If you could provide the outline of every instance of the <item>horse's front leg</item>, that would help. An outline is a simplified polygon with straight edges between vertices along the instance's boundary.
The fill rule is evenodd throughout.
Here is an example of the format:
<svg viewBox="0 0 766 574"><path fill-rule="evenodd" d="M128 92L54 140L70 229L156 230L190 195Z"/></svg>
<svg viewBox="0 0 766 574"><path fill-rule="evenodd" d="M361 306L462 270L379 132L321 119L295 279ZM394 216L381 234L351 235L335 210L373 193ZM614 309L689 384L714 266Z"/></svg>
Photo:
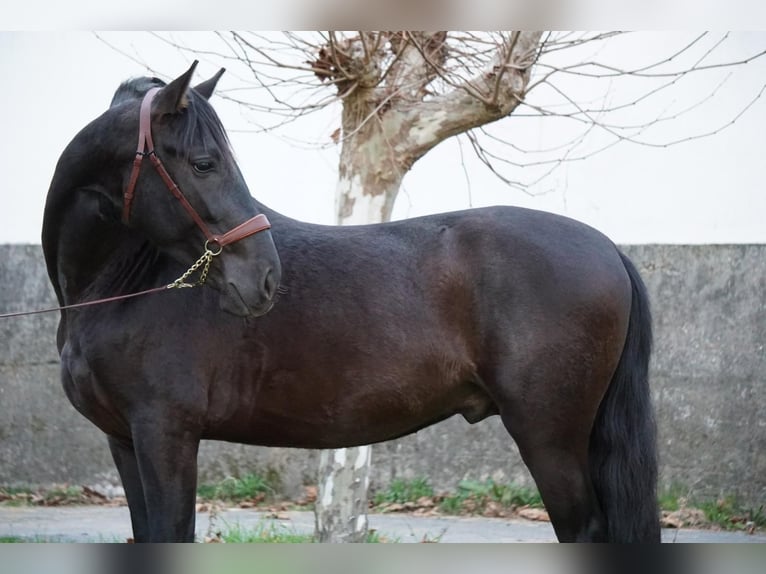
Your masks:
<svg viewBox="0 0 766 574"><path fill-rule="evenodd" d="M133 445L145 503L149 542L193 542L195 535L195 511L197 476L197 457L200 438L199 429L171 409L153 411L143 412L130 423Z"/></svg>
<svg viewBox="0 0 766 574"><path fill-rule="evenodd" d="M149 528L146 503L144 495L135 452L131 441L109 436L108 441L112 456L119 473L125 492L130 512L133 534L134 542L149 542Z"/></svg>

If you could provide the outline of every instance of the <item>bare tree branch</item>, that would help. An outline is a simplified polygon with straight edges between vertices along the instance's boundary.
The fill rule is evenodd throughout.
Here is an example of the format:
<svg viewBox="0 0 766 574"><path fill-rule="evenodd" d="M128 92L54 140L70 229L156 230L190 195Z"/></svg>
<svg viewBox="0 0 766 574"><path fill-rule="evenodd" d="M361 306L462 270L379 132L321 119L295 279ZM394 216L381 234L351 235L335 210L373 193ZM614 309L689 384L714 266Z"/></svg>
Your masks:
<svg viewBox="0 0 766 574"><path fill-rule="evenodd" d="M609 52L612 43L642 34L617 31L597 32L442 32L395 31L329 32L216 32L203 48L175 34L152 34L152 38L187 55L225 63L238 84L222 91L221 95L247 111L258 131L274 130L332 106L354 108L354 115L346 114L339 136L313 145L350 145L360 133L378 133L392 162L405 172L416 160L444 138L474 130L468 139L483 164L493 163L493 174L501 169L522 175L522 168L538 168L549 174L565 161L580 161L622 142L660 148L715 135L734 123L760 99L766 84L746 99L727 121L678 137L656 137L658 128L704 109L715 101L733 73L766 55L766 48L724 58L732 34L697 33L659 57L636 55L634 65L620 65ZM580 126L573 135L568 127L559 143L537 148L515 141L508 128L488 130L486 125L510 115L517 120L544 118ZM680 85L704 74L712 77L709 87L692 101L680 106L669 97ZM99 33L102 40L157 76L162 71L151 69L135 51L119 47ZM531 176L524 172L524 187L540 184L539 172ZM509 185L522 185L517 177L502 176ZM585 150L586 139L607 138Z"/></svg>

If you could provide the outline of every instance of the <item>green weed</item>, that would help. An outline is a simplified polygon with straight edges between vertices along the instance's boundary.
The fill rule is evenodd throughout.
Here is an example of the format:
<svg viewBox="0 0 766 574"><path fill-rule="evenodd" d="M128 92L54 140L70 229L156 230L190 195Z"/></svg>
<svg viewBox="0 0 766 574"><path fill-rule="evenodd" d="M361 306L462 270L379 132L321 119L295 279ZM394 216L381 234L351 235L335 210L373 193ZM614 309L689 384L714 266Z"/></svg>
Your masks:
<svg viewBox="0 0 766 574"><path fill-rule="evenodd" d="M766 527L766 514L762 505L757 508L747 507L740 504L734 496L726 496L720 498L715 501L704 501L693 504L702 510L709 521L727 530L742 530L750 528L762 528Z"/></svg>
<svg viewBox="0 0 766 574"><path fill-rule="evenodd" d="M716 499L705 498L693 495L691 490L675 483L658 495L658 505L662 511L673 512L686 508L701 510L709 523L727 530L749 530L766 528L766 512L763 505L756 507L751 507L741 504L735 496L722 496Z"/></svg>
<svg viewBox="0 0 766 574"><path fill-rule="evenodd" d="M672 512L679 510L683 506L687 506L689 493L689 489L678 483L674 483L669 486L660 492L658 496L658 505L661 510Z"/></svg>
<svg viewBox="0 0 766 574"><path fill-rule="evenodd" d="M56 543L61 542L57 539L40 535L27 536L3 535L0 538L0 544L3 543Z"/></svg>
<svg viewBox="0 0 766 574"><path fill-rule="evenodd" d="M245 528L238 524L232 525L227 525L220 535L222 541L228 543L312 543L314 540L313 535L300 533L284 525L276 524L269 521L265 521L251 528Z"/></svg>
<svg viewBox="0 0 766 574"><path fill-rule="evenodd" d="M29 505L46 506L56 506L92 503L92 494L87 493L81 486L55 485L48 487L42 487L35 490L25 487L0 487L0 504L7 506L25 506Z"/></svg>
<svg viewBox="0 0 766 574"><path fill-rule="evenodd" d="M246 500L261 499L274 496L275 490L273 483L266 478L256 474L249 474L240 478L228 477L219 483L198 485L197 494L200 498L207 500L218 500L230 502L238 502Z"/></svg>
<svg viewBox="0 0 766 574"><path fill-rule="evenodd" d="M31 489L23 487L12 487L4 486L0 488L0 504L7 506L26 506L32 498L34 493Z"/></svg>
<svg viewBox="0 0 766 574"><path fill-rule="evenodd" d="M423 497L430 497L434 495L433 489L428 482L426 478L417 478L412 480L398 479L393 480L386 490L376 493L373 499L374 505L414 502Z"/></svg>
<svg viewBox="0 0 766 574"><path fill-rule="evenodd" d="M239 524L227 525L220 532L220 540L226 543L315 543L314 534L301 533L285 525L264 520L254 527L244 527ZM372 528L368 532L365 543L381 543L389 541Z"/></svg>
<svg viewBox="0 0 766 574"><path fill-rule="evenodd" d="M454 495L446 496L441 502L439 508L444 514L459 514L469 509L473 511L482 511L491 502L497 503L506 508L510 508L526 506L542 509L543 505L539 492L535 489L512 484L501 484L489 479L485 481L465 480L460 482L457 491Z"/></svg>
<svg viewBox="0 0 766 574"><path fill-rule="evenodd" d="M78 486L56 486L48 490L45 490L42 494L43 505L58 505L66 503L78 502L82 499L83 493L83 489Z"/></svg>

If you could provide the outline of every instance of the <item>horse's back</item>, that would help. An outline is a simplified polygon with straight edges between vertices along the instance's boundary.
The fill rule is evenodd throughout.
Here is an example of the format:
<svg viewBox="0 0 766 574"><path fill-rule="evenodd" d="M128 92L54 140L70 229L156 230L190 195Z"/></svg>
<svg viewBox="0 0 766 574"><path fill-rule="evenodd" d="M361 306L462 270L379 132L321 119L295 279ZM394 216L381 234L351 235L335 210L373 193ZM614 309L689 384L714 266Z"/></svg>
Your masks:
<svg viewBox="0 0 766 574"><path fill-rule="evenodd" d="M560 309L562 305L573 304L575 299L599 297L604 298L615 297L620 305L630 301L630 282L618 250L612 241L596 229L567 217L530 209L500 206L450 213L434 220L444 227L445 254L458 260L481 293L481 297L499 304L506 300L509 307L522 303L529 305L536 301L548 307Z"/></svg>
<svg viewBox="0 0 766 574"><path fill-rule="evenodd" d="M360 338L380 347L391 338L395 350L409 334L414 338L406 343L417 347L426 332L439 331L462 348L473 350L509 329L519 330L569 321L574 327L585 328L599 316L617 315L618 331L625 328L630 302L630 282L616 246L598 230L566 217L529 209L499 206L438 214L383 224L349 227L299 226L281 234L278 223L274 225L276 242L285 262L284 286L286 293L270 316L263 318L264 329L274 331L289 323L300 330L311 341L314 334L325 339L328 329L352 338L337 344L357 348Z"/></svg>

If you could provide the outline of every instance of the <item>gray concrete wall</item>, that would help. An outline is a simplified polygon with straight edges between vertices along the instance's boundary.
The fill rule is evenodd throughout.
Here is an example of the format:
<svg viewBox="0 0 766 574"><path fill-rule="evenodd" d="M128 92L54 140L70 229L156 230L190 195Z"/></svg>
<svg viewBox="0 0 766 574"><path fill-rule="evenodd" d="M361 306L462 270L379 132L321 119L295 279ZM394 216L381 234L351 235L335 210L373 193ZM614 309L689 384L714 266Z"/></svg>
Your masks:
<svg viewBox="0 0 766 574"><path fill-rule="evenodd" d="M652 382L659 417L662 484L683 484L699 495L735 494L751 504L766 504L766 281L766 245L708 246L626 246L625 250L643 274L653 302L656 349L652 366ZM96 484L117 480L103 436L71 407L60 388L55 340L57 314L0 320L0 484L42 484L49 483ZM373 486L383 487L393 478L427 476L438 489L452 488L463 478L506 480L531 483L516 449L496 417L473 426L456 417L411 436L373 447ZM292 449L264 448L208 442L201 448L200 467L203 481L249 472L277 471L286 493L296 493L303 483L313 482L318 462L317 452ZM0 312L37 308L55 304L39 246L0 246Z"/></svg>

